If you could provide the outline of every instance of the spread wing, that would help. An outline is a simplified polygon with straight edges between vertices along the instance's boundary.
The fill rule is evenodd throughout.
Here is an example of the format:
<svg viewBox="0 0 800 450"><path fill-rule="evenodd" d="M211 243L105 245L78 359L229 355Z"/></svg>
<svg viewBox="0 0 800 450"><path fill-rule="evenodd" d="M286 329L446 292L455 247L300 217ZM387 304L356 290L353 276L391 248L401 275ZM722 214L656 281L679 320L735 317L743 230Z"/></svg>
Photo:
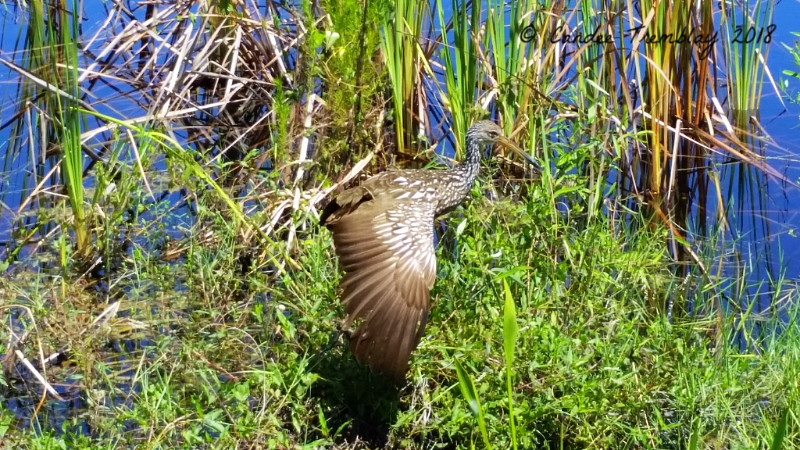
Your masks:
<svg viewBox="0 0 800 450"><path fill-rule="evenodd" d="M423 334L430 307L430 290L436 278L436 263L433 240L434 203L404 199L390 193L377 199L372 198L368 188L339 197L341 211L329 210L324 219L333 236L336 251L345 273L341 282L343 303L347 313L345 326L361 321L351 339L351 349L359 361L367 364L375 371L400 379L404 379L410 355Z"/></svg>

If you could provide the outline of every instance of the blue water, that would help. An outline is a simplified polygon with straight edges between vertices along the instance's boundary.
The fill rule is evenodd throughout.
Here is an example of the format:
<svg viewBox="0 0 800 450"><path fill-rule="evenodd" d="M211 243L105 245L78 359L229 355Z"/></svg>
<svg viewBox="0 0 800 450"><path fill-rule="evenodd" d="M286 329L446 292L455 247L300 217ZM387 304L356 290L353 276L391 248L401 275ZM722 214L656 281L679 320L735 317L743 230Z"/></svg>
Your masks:
<svg viewBox="0 0 800 450"><path fill-rule="evenodd" d="M766 246L770 245L770 263L776 268L783 264L786 278L800 282L800 190L797 186L800 180L800 106L782 99L771 87L765 86L761 102L760 121L773 140L764 150L770 165L784 175L792 184L770 178L766 186L768 202L766 206L768 215L769 237L762 226L753 226L752 220L743 217L741 231L745 236L755 237L757 241L744 245L756 255L766 255ZM790 33L800 31L800 25L796 18L800 16L800 1L782 2L776 4L773 22L776 26L776 40L769 46L768 67L776 81L788 80L788 89L795 97L800 91L800 80L783 75L783 70L800 71L786 46L793 47L798 38ZM760 215L758 208L744 203L744 210Z"/></svg>

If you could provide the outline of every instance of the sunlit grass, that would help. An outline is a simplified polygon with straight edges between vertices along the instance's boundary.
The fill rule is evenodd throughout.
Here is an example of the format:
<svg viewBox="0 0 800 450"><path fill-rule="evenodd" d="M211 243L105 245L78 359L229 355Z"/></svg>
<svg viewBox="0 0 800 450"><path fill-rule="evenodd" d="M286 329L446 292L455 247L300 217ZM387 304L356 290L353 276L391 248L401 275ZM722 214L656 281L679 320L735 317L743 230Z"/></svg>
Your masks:
<svg viewBox="0 0 800 450"><path fill-rule="evenodd" d="M0 264L0 312L9 318L1 339L3 355L27 355L76 407L67 409L47 396L40 404L41 385L11 357L2 381L9 400L0 409L0 437L15 447L406 448L456 447L517 448L797 448L800 441L800 335L797 324L798 289L782 276L753 281L761 262L747 259L732 273L723 269L736 216L725 204L756 192L722 177L711 147L763 171L758 155L704 114L726 117L710 97L753 105L762 88L739 80L762 75L753 48L728 47L721 52L743 65L722 90L696 45L663 46L620 37L645 15L654 34L670 33L693 21L713 29L715 13L712 2L629 2L612 6L586 0L566 12L559 3L489 2L482 11L469 2L347 2L302 2L300 11L246 10L243 3L221 3L209 12L176 2L163 6L160 27L108 45L104 64L84 72L76 28L64 9L51 18L42 3L30 3L26 75L19 72L19 110L6 163L26 169L12 249ZM358 156L374 150L374 170L390 165L396 156L429 140L453 139L458 154L471 121L488 116L498 121L546 167L535 181L502 180L507 199L499 198L488 175L474 190L472 200L452 214L438 241L438 277L429 329L413 356L407 382L399 389L355 362L339 329L342 313L337 297L338 270L328 234L315 223L330 187L359 181ZM106 69L141 108L127 118L92 92L93 79ZM619 46L567 45L547 39L560 24L588 35L599 25L618 38ZM771 308L756 311L751 292L771 295ZM121 313L95 327L92 322L115 303ZM117 16L105 32L112 37L130 17ZM529 43L518 36L531 23L537 31ZM81 253L96 264L88 268L72 264ZM96 98L102 114L76 99ZM366 25L351 23L354 11L363 11ZM64 364L40 361L59 352ZM61 178L46 171L60 163ZM99 153L89 167L88 148ZM28 111L39 92L45 100ZM433 15L442 29L433 36ZM146 52L158 48L163 60Z"/></svg>

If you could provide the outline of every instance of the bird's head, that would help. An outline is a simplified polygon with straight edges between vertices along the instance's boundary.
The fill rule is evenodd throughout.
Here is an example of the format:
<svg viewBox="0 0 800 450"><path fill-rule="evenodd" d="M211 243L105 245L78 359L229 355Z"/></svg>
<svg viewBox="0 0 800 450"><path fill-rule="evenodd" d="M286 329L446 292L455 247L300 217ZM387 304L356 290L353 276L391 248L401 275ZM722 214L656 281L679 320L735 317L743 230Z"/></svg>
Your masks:
<svg viewBox="0 0 800 450"><path fill-rule="evenodd" d="M467 139L471 138L480 145L494 145L500 138L504 136L503 130L498 125L491 121L487 120L483 120L475 123L467 130Z"/></svg>
<svg viewBox="0 0 800 450"><path fill-rule="evenodd" d="M467 130L467 140L471 139L477 142L480 146L498 144L511 150L518 154L529 163L540 169L540 166L537 160L529 155L521 149L512 141L505 136L503 130L496 124L489 120L484 120L475 123Z"/></svg>

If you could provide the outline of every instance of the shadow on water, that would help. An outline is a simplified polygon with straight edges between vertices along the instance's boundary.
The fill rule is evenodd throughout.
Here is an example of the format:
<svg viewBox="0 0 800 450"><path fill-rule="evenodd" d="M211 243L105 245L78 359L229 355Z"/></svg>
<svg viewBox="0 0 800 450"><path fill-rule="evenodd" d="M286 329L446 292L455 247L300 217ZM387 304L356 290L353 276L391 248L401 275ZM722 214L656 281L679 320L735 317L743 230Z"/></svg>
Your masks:
<svg viewBox="0 0 800 450"><path fill-rule="evenodd" d="M157 295L156 286L131 284L117 289L116 295L108 289L108 282L121 274L115 272L113 277L106 271L87 272L84 282L65 289L70 302L60 302L47 284L58 279L58 269L42 263L36 267L31 263L15 265L5 273L10 285L16 288L15 294L3 299L19 305L0 309L0 319L11 336L1 338L5 345L1 353L4 385L0 385L0 401L4 413L0 422L12 424L14 428L32 430L39 434L49 434L57 438L86 437L92 438L115 437L121 430L135 439L146 433L136 420L124 420L114 430L104 429L93 417L104 416L115 410L132 410L142 390L138 374L142 361L158 360L162 337L180 333L179 323L189 320L190 310L167 308L163 302L152 301ZM31 316L31 309L43 308L56 313L52 319L38 322ZM145 316L167 318L151 327L139 320L142 310ZM45 248L35 254L41 260L50 260L52 256ZM45 380L58 396L44 393L43 382L38 376ZM104 321L100 320L109 310L115 312ZM73 309L64 313L64 307Z"/></svg>
<svg viewBox="0 0 800 450"><path fill-rule="evenodd" d="M53 399L49 394L43 402L42 385L21 362L17 362L6 371L8 386L0 392L0 399L7 410L13 414L12 422L19 428L51 433L56 437L70 437L81 436L98 438L106 435L106 430L93 428L88 416L117 408L132 409L133 400L141 391L140 386L134 382L137 359L155 357L150 352L157 345L149 338L125 340L116 339L108 342L98 353L107 369L105 375L113 379L113 387L100 380L93 383L93 388L87 388L87 380L80 374L81 370L74 362L69 354L62 353L53 361L48 363L46 373L49 377L65 380L60 383L51 383L52 387L61 399ZM141 426L134 420L126 420L120 426L127 433L141 432ZM37 371L42 371L39 361L30 361Z"/></svg>

